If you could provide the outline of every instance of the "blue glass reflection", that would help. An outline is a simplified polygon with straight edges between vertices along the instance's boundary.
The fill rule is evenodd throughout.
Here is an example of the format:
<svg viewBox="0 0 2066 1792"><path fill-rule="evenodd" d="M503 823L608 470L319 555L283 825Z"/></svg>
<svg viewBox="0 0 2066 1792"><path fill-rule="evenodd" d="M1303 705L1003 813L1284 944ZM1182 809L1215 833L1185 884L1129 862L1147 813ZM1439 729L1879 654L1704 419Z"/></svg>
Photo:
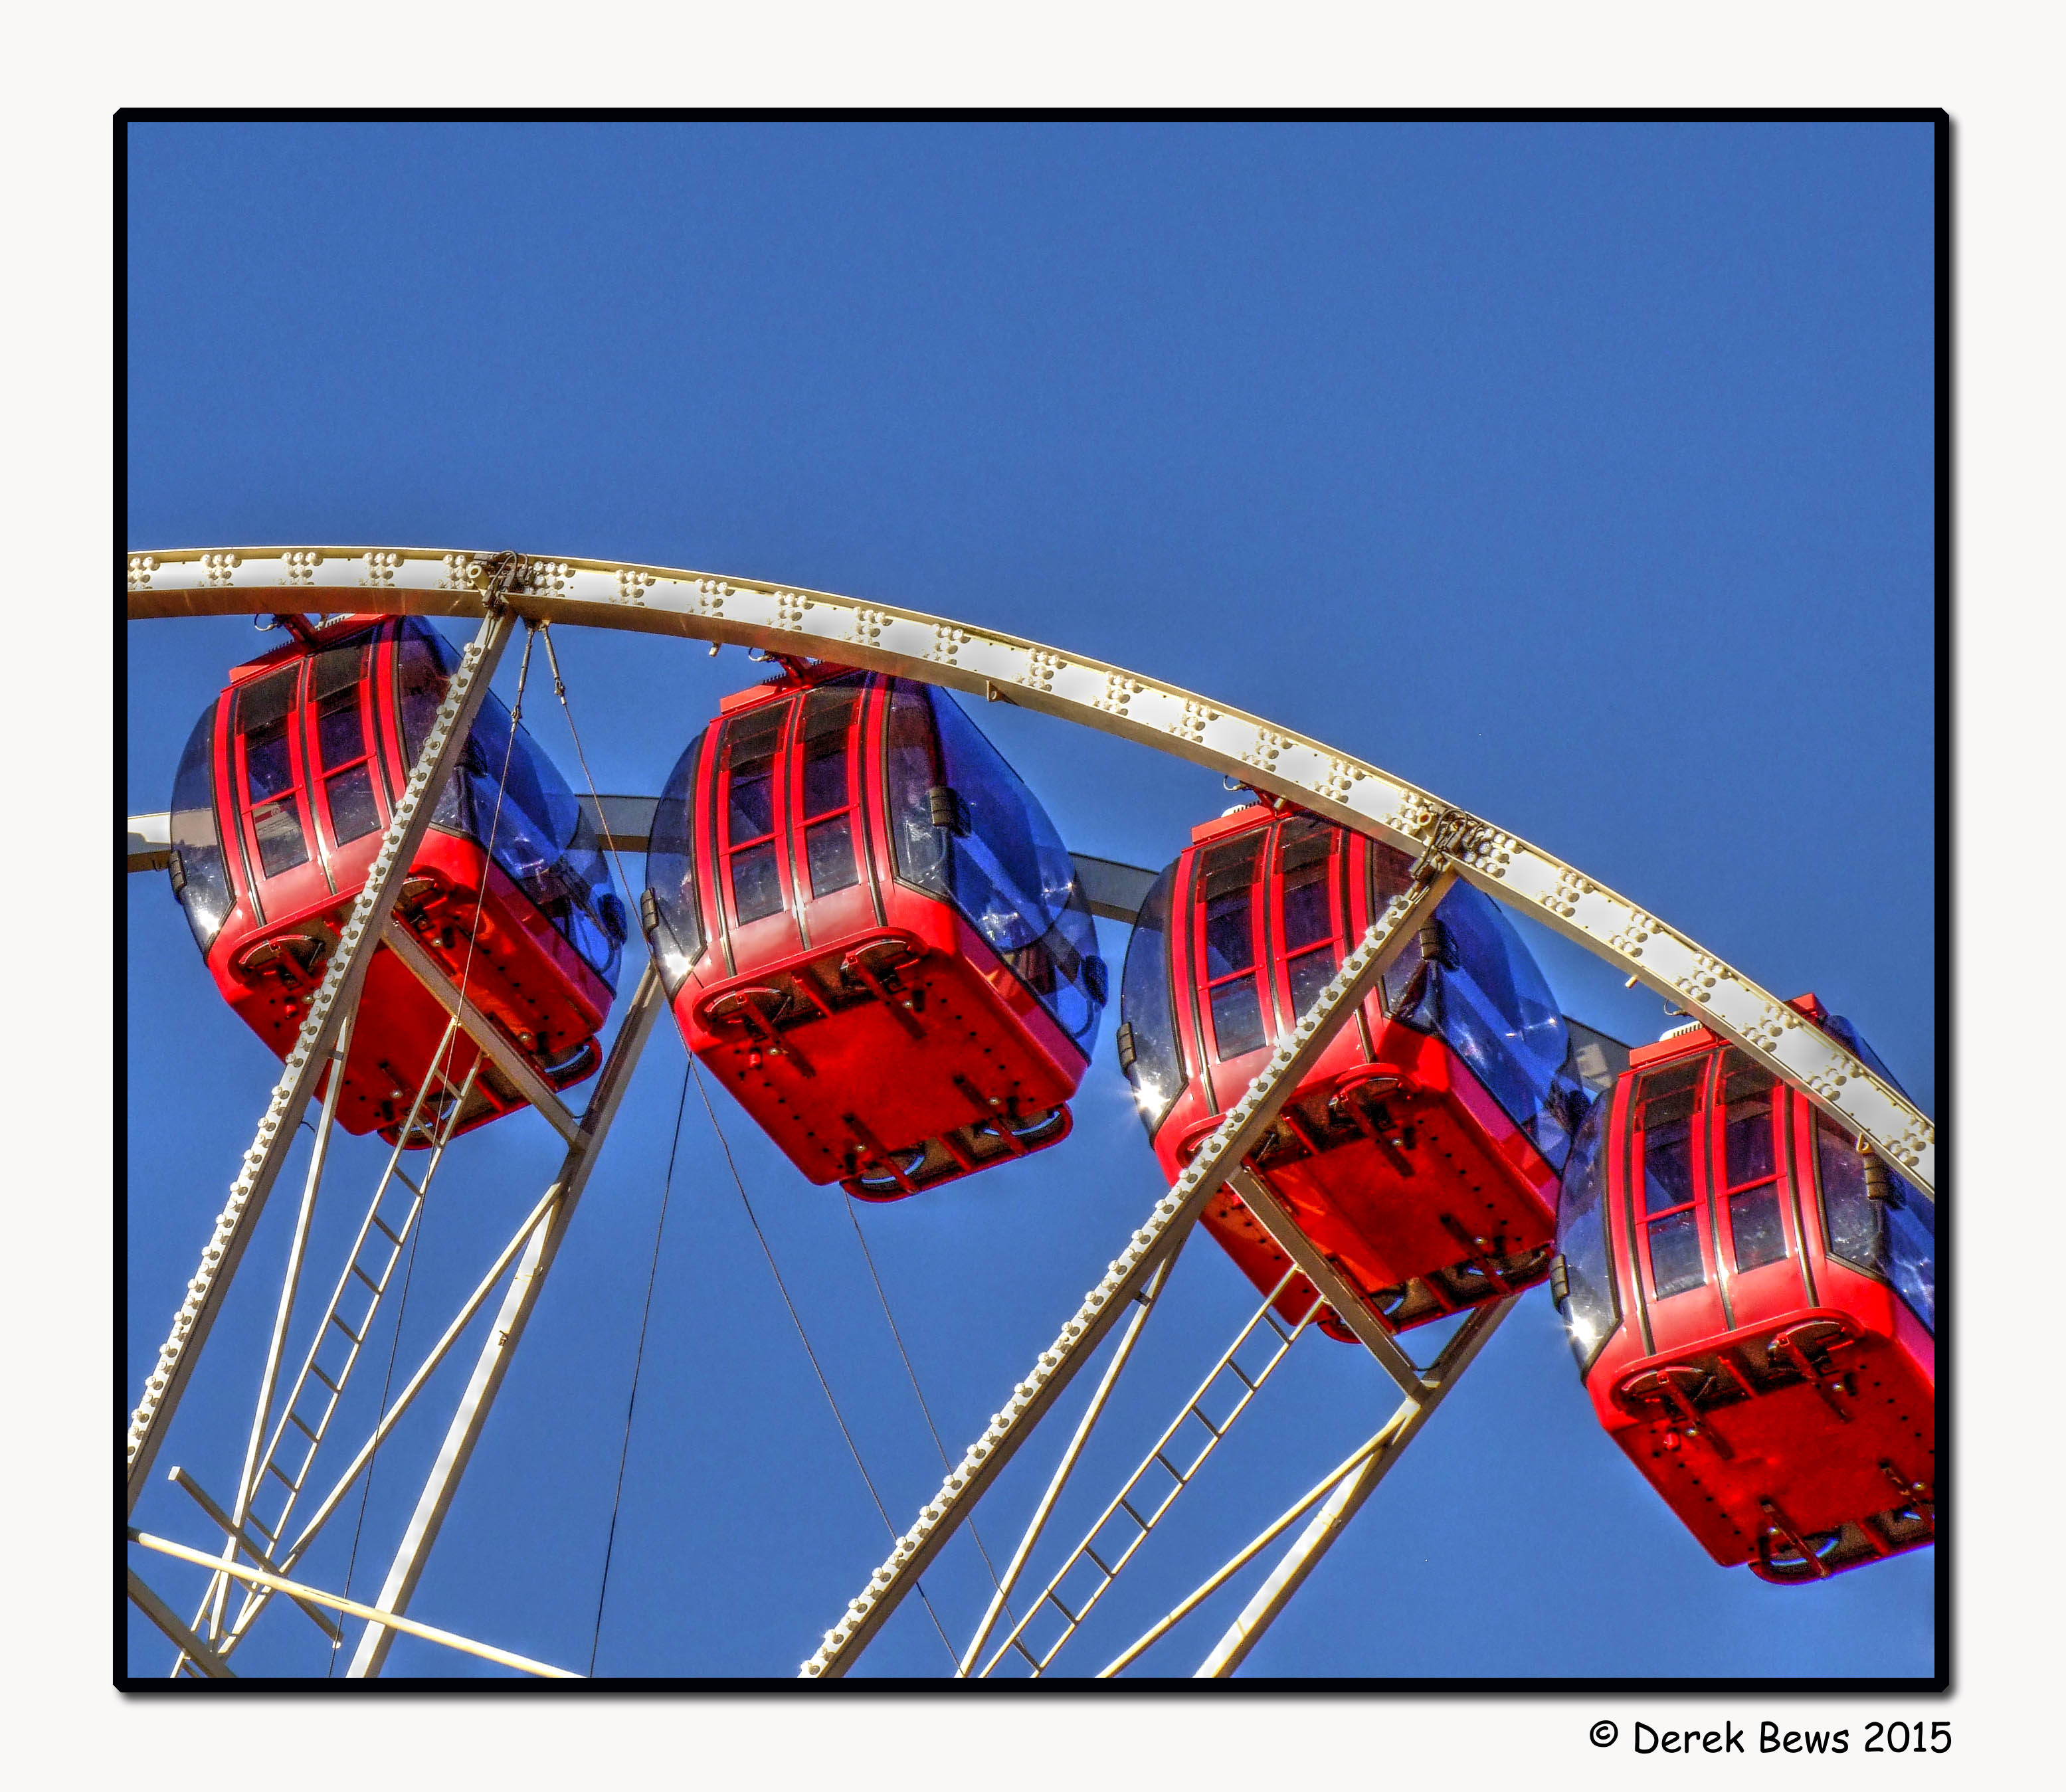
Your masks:
<svg viewBox="0 0 2066 1792"><path fill-rule="evenodd" d="M174 887L196 942L205 955L231 912L234 900L217 821L212 769L213 733L218 703L211 702L194 726L178 763L170 816L169 838L174 856Z"/></svg>
<svg viewBox="0 0 2066 1792"><path fill-rule="evenodd" d="M1554 1167L1562 1170L1569 1155L1572 1134L1590 1105L1587 1093L1566 1068L1570 1044L1562 1015L1533 957L1493 900L1467 885L1457 884L1436 912L1443 934L1442 957L1428 964L1419 995L1408 1009L1398 1009L1422 963L1410 949L1396 961L1384 980L1388 1008L1407 1025L1442 1038Z"/></svg>
<svg viewBox="0 0 2066 1792"><path fill-rule="evenodd" d="M922 887L948 895L1088 1056L1104 1003L1104 971L1097 955L1095 927L1067 852L1048 817L1023 783L950 697L899 684L893 698L887 763L897 815L899 873ZM966 831L934 827L926 795L935 780L918 708L929 700L937 734L938 781L950 787L962 806Z"/></svg>
<svg viewBox="0 0 2066 1792"><path fill-rule="evenodd" d="M492 858L614 992L626 930L625 912L594 827L555 765L491 691L484 697L456 775L448 783L433 815L433 824L488 844ZM406 750L411 764L419 754L459 656L441 635L411 619L405 621L398 647L398 682Z"/></svg>
<svg viewBox="0 0 2066 1792"><path fill-rule="evenodd" d="M1878 1266L1918 1319L1934 1335L1934 1200L1889 1167L1889 1193L1878 1242ZM1846 1018L1831 1013L1824 1023L1825 1029L1888 1084L1906 1097L1906 1092L1881 1058Z"/></svg>
<svg viewBox="0 0 2066 1792"><path fill-rule="evenodd" d="M1606 1161L1602 1140L1610 1101L1595 1101L1580 1127L1564 1168L1557 1224L1557 1249L1563 1255L1567 1294L1560 1305L1573 1353L1582 1377L1618 1321L1603 1210Z"/></svg>
<svg viewBox="0 0 2066 1792"><path fill-rule="evenodd" d="M589 817L553 762L492 693L486 696L469 738L464 762L472 805L472 832L488 843L492 856L614 991L616 985L626 923L602 843Z"/></svg>
<svg viewBox="0 0 2066 1792"><path fill-rule="evenodd" d="M1120 1013L1132 1053L1129 1062L1122 1052L1122 1067L1133 1090L1136 1104L1152 1139L1174 1102L1185 1079L1169 976L1169 940L1174 864L1157 876L1140 906L1124 958L1120 982Z"/></svg>
<svg viewBox="0 0 2066 1792"><path fill-rule="evenodd" d="M648 940L670 1000L706 947L691 832L699 763L708 730L699 733L678 759L656 806L649 847L646 877L658 924Z"/></svg>
<svg viewBox="0 0 2066 1792"><path fill-rule="evenodd" d="M1884 1268L1888 1278L1926 1329L1934 1332L1934 1202L1897 1174L1890 1174L1884 1242Z"/></svg>

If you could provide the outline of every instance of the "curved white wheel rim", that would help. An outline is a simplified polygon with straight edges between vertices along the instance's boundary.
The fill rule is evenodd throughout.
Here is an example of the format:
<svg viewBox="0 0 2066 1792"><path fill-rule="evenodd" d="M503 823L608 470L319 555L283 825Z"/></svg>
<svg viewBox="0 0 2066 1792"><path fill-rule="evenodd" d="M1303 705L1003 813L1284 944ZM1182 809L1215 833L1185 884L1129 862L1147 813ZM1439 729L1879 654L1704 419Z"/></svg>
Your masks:
<svg viewBox="0 0 2066 1792"><path fill-rule="evenodd" d="M823 592L685 570L584 560L521 556L509 585L511 606L527 618L759 646L896 674L1044 711L1176 754L1418 855L1434 852L1479 888L1569 936L1661 993L1798 1089L1934 1195L1934 1126L1901 1094L1776 997L1655 916L1548 852L1375 766L1288 729L1151 678L974 625ZM472 551L356 547L265 548L144 552L128 556L128 616L133 619L320 609L478 617L491 568L508 571L505 556Z"/></svg>

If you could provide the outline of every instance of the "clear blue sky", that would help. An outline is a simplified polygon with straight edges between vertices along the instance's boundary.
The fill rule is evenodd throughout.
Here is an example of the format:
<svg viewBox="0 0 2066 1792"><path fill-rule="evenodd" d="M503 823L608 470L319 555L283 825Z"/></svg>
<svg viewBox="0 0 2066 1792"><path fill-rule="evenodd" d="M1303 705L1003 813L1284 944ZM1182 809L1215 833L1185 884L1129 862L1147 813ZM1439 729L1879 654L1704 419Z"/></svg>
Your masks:
<svg viewBox="0 0 2066 1792"><path fill-rule="evenodd" d="M1857 1021L1927 1110L1935 1110L1931 137L1922 125L1072 127L148 127L130 132L128 535L134 548L277 542L512 546L776 578L983 622L1181 682L1342 746L1552 848L1784 995L1811 989ZM1530 1296L1249 1665L1274 1675L1923 1674L1932 1670L1931 1552L1794 1590L1715 1567L1594 1424L1545 1294ZM832 1422L692 1093L661 1258L598 1671L789 1674L885 1555L889 1539ZM415 1602L422 1619L579 1668L587 1661L630 1366L683 1060L669 1031L656 1037ZM977 1434L1161 1191L1111 1052L1111 1014L1065 1147L861 1218L950 1455ZM128 887L129 1173L128 1390L141 1385L277 1069L216 996L161 875ZM1061 1664L1092 1671L1373 1428L1387 1402L1360 1353L1314 1338L1298 1351ZM719 1096L744 1181L899 1531L942 1473L835 1192L808 1188ZM1079 849L1159 866L1228 798L1209 774L1053 721L990 705L978 717ZM755 675L739 652L593 633L561 642L574 714L602 787L650 792L722 694ZM404 1317L397 1376L411 1368L557 1162L548 1130L528 1114L468 1140L435 1190ZM1250 1309L1246 1284L1201 1236L1055 1532L1094 1510ZM236 619L130 628L128 807L164 808L180 742L228 666L269 643ZM292 1199L277 1198L164 1454L225 1498L235 1475ZM376 1587L472 1348L411 1418L371 1492L352 1588ZM1529 932L1568 1011L1630 1039L1654 1037L1661 1006L1566 944ZM1001 1560L1063 1435L1059 1427L982 1507L978 1528ZM865 1659L869 1671L939 1673L946 1653L913 1600ZM314 1628L279 1611L242 1659L248 1671L322 1672ZM950 1633L964 1635L988 1584L964 1539L927 1582ZM1187 1673L1247 1593L1242 1583L1149 1661ZM354 1183L338 1176L310 1279L327 1291ZM198 1511L160 1487L139 1522L204 1543ZM478 1665L404 1640L393 1671L470 1672ZM318 1584L345 1583L348 1523L306 1563ZM565 725L535 684L528 714L571 772ZM168 1652L132 1612L133 1668L160 1672ZM339 1154L363 1187L371 1141Z"/></svg>

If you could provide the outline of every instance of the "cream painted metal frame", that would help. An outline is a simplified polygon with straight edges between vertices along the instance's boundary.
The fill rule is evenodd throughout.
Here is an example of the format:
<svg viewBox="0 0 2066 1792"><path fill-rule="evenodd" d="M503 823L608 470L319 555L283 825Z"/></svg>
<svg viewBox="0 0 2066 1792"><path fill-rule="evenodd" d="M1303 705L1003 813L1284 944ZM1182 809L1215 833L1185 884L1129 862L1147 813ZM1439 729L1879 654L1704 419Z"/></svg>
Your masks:
<svg viewBox="0 0 2066 1792"><path fill-rule="evenodd" d="M1216 769L1415 855L1414 887L1381 920L1177 1187L1158 1205L1108 1275L801 1671L808 1678L842 1676L1136 1294L1145 1297L1006 1580L1014 1580L1203 1198L1226 1179L1328 1034L1396 953L1410 922L1459 877L1582 944L1739 1044L1934 1193L1934 1128L1898 1092L1768 993L1647 913L1551 856L1394 776L1290 731L1139 675L988 630L818 592L650 567L440 550L323 548L172 551L128 557L131 619L318 609L488 617L483 641L500 646L510 620L615 628L804 654L916 678L1058 715ZM1208 1677L1232 1673L1408 1441L1510 1303L1460 1336L1428 1380L1384 1334L1363 1340L1407 1398L1392 1423L1108 1669L1114 1673L1324 1495L1327 1503L1199 1672ZM500 1379L521 1320L492 1339L449 1438L375 1611L310 1591L312 1599L372 1620L402 1612ZM536 1673L556 1671L399 1620L367 1630L351 1673L376 1674L397 1628L426 1635ZM153 1423L160 1377L147 1391L132 1443L132 1498L164 1430ZM601 1140L552 1099L539 1104L586 1167ZM162 817L132 818L131 868L160 861ZM208 1565L253 1582L255 1593L310 1591L234 1565L234 1537ZM1092 870L1120 876L1098 912L1127 914L1140 872L1091 861ZM634 1004L633 1059L654 1018L650 972ZM192 1636L152 1598L144 1608L176 1641ZM205 1673L228 1670L205 1642L186 1653ZM604 1080L614 1087L629 1068L622 1041ZM1005 1597L1002 1590L967 1653L973 1658ZM484 1024L462 1007L456 1021L474 1033ZM211 1308L222 1290L203 1260ZM192 1366L176 1326L177 1369ZM304 1041L305 1057L321 1057L327 1041Z"/></svg>
<svg viewBox="0 0 2066 1792"><path fill-rule="evenodd" d="M1371 764L1256 717L1136 673L970 625L818 591L683 570L582 560L520 556L429 548L272 548L151 552L128 556L128 614L132 619L314 609L480 617L488 583L505 576L508 605L521 617L758 646L910 677L1062 717L1189 759L1417 855L1436 849L1470 883L1606 958L1742 1047L1934 1193L1934 1127L1902 1095L1776 997L1660 920L1554 856Z"/></svg>

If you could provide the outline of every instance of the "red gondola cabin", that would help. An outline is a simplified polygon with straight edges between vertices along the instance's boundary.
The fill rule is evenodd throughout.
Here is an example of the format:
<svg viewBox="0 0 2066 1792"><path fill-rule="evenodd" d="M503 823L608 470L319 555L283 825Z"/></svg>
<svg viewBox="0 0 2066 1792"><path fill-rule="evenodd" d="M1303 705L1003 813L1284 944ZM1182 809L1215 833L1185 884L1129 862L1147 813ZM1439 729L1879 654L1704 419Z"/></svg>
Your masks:
<svg viewBox="0 0 2066 1792"><path fill-rule="evenodd" d="M1359 1009L1343 1025L1248 1165L1290 1209L1304 1232L1395 1332L1477 1306L1543 1278L1550 1256L1558 1172L1586 1097L1571 1066L1570 1036L1545 981L1514 931L1487 897L1459 884ZM1156 881L1141 908L1122 974L1120 1056L1164 1171L1173 1183L1333 976L1343 957L1409 880L1409 861L1392 848L1291 808L1248 806L1193 830L1193 845ZM1208 1203L1203 1224L1260 1290L1273 1288L1290 1264L1230 1188ZM1315 1298L1310 1282L1294 1276L1278 1309L1294 1321ZM1338 1339L1353 1335L1325 1309L1318 1323Z"/></svg>
<svg viewBox="0 0 2066 1792"><path fill-rule="evenodd" d="M1775 1582L1809 1581L1933 1540L1934 1203L1738 1049L1693 1024L1632 1054L1630 1070L1586 1119L1566 1167L1552 1285L1598 1418L1718 1563L1743 1564ZM1805 995L1792 1003L1891 1083L1894 1079L1849 1025Z"/></svg>
<svg viewBox="0 0 2066 1792"><path fill-rule="evenodd" d="M1092 921L1060 839L1034 798L950 696L909 681L786 661L784 676L729 698L674 767L656 813L642 920L686 1041L808 1179L874 1200L894 1199L1059 1142L1071 1124L1067 1104L1084 1074L1106 989Z"/></svg>
<svg viewBox="0 0 2066 1792"><path fill-rule="evenodd" d="M458 656L440 634L415 620L355 616L314 628L296 618L297 639L239 668L195 726L179 764L171 819L172 884L217 986L234 1009L283 1060L293 1043L443 697ZM395 916L556 1088L580 1082L600 1063L596 1035L611 1005L626 918L587 818L550 762L490 693L398 895ZM393 953L383 949L369 962L338 1103L338 1121L347 1131L397 1139L446 1029L446 1011ZM405 1143L419 1147L447 1118L456 1134L526 1104L519 1092L460 1035Z"/></svg>

